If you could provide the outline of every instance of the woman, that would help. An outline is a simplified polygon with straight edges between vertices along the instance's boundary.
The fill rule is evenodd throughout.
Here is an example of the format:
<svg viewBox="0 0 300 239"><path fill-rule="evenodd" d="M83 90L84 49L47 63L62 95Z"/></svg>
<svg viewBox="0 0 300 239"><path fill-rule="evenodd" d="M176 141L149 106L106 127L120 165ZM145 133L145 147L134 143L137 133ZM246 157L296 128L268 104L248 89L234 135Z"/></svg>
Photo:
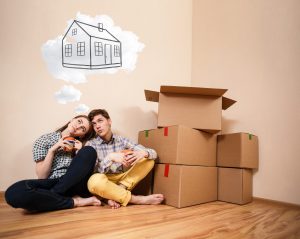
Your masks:
<svg viewBox="0 0 300 239"><path fill-rule="evenodd" d="M39 179L25 180L19 181L8 188L5 193L5 198L8 204L16 208L22 208L31 211L50 211L90 205L101 206L101 201L89 193L87 187L87 181L93 172L97 156L96 152L92 147L88 146L83 147L83 144L92 136L92 126L87 116L83 115L78 115L69 122L56 131L42 136L35 141L33 148L33 157L36 164L36 172ZM70 147L70 142L63 139L68 136L75 138L74 151L68 152L65 149Z"/></svg>

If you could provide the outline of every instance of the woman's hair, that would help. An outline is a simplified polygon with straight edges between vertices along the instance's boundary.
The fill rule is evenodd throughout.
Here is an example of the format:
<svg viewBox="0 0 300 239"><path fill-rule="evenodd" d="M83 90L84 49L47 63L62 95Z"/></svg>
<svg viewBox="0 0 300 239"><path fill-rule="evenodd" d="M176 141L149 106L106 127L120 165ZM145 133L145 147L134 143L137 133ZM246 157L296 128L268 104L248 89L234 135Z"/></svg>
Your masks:
<svg viewBox="0 0 300 239"><path fill-rule="evenodd" d="M83 145L90 139L93 137L93 129L92 124L88 117L89 116L83 115L78 115L73 118L73 119L82 118L84 118L88 120L89 124L89 128L87 132L86 132L84 136L80 137L76 138L81 141ZM70 121L68 122L64 125L55 131L57 132L61 132L65 130L68 126L68 125L70 122Z"/></svg>

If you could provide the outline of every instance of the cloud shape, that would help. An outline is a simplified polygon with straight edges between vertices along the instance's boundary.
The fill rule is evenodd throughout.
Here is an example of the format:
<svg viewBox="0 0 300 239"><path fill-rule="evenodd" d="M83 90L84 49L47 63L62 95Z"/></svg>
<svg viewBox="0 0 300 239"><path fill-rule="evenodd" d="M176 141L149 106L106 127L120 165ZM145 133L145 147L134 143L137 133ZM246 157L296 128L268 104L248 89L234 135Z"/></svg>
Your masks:
<svg viewBox="0 0 300 239"><path fill-rule="evenodd" d="M45 61L48 69L55 79L60 79L70 83L76 83L74 84L82 83L86 83L86 76L93 74L105 73L109 74L113 74L117 72L121 69L128 71L132 71L136 68L136 64L138 56L145 46L143 43L139 42L139 39L137 35L129 31L122 30L119 26L115 26L113 20L109 16L105 15L99 15L92 17L82 14L79 11L76 16L76 19L72 19L67 22L67 26L62 34L65 34L73 22L73 20L77 20L94 26L98 26L98 23L102 23L104 28L106 29L119 40L122 44L122 67L114 68L110 68L94 70L78 69L67 68L62 66L62 49L61 51L63 35L58 35L55 39L49 40L43 44L42 49L42 54Z"/></svg>
<svg viewBox="0 0 300 239"><path fill-rule="evenodd" d="M78 84L79 83L85 83L86 81L85 72L82 70L77 69L77 70L72 69L63 67L62 64L61 48L62 44L62 40L63 36L59 36L53 40L48 40L42 47L42 51L43 57L47 64L47 67L49 71L55 79L58 79L63 80L67 82Z"/></svg>
<svg viewBox="0 0 300 239"><path fill-rule="evenodd" d="M57 93L56 91L54 95L56 99L60 104L65 104L68 102L70 102L79 101L82 93L71 85L64 85Z"/></svg>
<svg viewBox="0 0 300 239"><path fill-rule="evenodd" d="M75 112L78 113L85 113L89 111L89 107L84 104L80 104L75 108Z"/></svg>

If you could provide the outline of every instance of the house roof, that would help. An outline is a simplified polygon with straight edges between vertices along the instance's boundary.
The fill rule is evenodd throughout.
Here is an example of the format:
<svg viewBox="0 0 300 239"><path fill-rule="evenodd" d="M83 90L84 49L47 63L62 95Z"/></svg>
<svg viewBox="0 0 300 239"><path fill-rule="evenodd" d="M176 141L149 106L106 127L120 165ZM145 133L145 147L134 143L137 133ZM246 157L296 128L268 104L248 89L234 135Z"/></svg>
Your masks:
<svg viewBox="0 0 300 239"><path fill-rule="evenodd" d="M121 42L115 37L108 31L104 28L102 28L103 30L104 31L100 32L98 26L95 26L88 24L75 20L74 21L71 26L74 24L76 24L84 31L90 36L102 39L114 41L119 42Z"/></svg>

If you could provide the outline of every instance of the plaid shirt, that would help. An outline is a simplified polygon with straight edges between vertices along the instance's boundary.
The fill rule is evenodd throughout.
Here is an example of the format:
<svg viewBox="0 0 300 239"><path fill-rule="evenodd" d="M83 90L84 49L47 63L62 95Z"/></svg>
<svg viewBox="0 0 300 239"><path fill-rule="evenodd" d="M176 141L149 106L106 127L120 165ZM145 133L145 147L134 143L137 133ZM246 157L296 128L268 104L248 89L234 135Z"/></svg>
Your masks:
<svg viewBox="0 0 300 239"><path fill-rule="evenodd" d="M61 137L61 132L53 132L51 133L45 134L40 137L34 142L33 149L33 160L36 162L43 160L44 160L48 153L48 151L52 146L58 142ZM52 179L57 178L59 178L65 174L72 160L72 153L70 153L60 150L62 151L57 151L54 156L52 164L48 178Z"/></svg>
<svg viewBox="0 0 300 239"><path fill-rule="evenodd" d="M102 139L98 136L95 138L87 142L85 146L92 146L97 152L98 159L97 160L96 168L99 173L120 173L125 172L123 168L122 163L114 162L112 163L109 157L107 157L110 153L114 152L118 152L125 149L136 151L142 150L147 151L149 155L148 159L153 159L157 158L157 153L153 149L147 148L139 144L135 143L128 139L124 137L117 135L113 134L111 140L107 142Z"/></svg>

